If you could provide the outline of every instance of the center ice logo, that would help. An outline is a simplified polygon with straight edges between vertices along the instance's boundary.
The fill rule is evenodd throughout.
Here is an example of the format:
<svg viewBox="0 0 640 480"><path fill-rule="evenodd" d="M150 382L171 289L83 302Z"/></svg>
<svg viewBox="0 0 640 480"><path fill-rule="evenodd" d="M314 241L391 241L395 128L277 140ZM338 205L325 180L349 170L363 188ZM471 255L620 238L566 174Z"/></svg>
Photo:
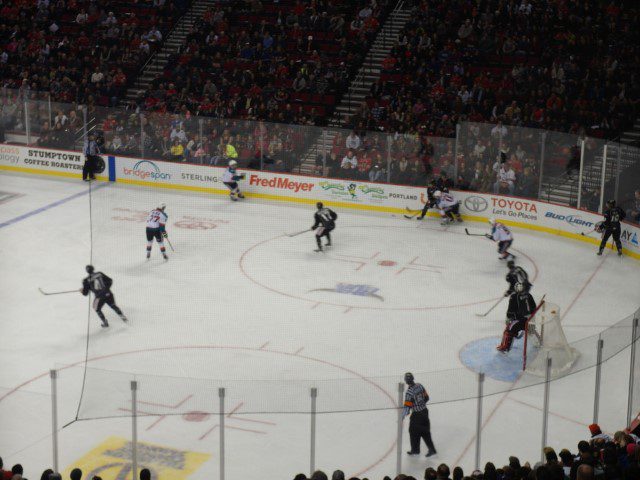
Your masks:
<svg viewBox="0 0 640 480"><path fill-rule="evenodd" d="M323 291L332 292L364 297L372 297L384 302L384 298L376 293L380 290L372 285L360 284L338 283L335 288L323 288L310 290L310 292Z"/></svg>
<svg viewBox="0 0 640 480"><path fill-rule="evenodd" d="M155 180L166 180L171 179L171 174L161 172L160 168L153 162L147 160L143 160L136 163L132 169L124 168L124 175L137 177L143 180L145 180L149 178Z"/></svg>

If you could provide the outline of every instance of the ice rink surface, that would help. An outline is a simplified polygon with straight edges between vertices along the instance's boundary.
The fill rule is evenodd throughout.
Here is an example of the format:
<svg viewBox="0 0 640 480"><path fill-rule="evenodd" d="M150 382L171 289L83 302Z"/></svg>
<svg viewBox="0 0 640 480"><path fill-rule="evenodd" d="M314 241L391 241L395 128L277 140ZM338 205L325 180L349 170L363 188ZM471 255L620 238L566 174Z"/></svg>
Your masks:
<svg viewBox="0 0 640 480"><path fill-rule="evenodd" d="M331 249L316 254L313 235L285 236L312 226L314 207L259 203L250 199L240 202L199 194L101 184L92 185L62 180L0 175L0 426L0 451L6 462L29 465L31 478L51 464L49 369L60 369L60 426L79 418L60 432L61 469L110 447L112 453L130 436L129 379L139 380L141 411L139 441L184 454L183 473L193 479L218 478L218 387L226 387L227 478L288 479L309 469L309 387L318 387L317 468L373 478L394 474L397 385L410 370L431 394L430 416L437 457L405 457L403 471L421 477L425 467L447 462L471 470L474 460L476 375L461 363L459 353L466 345L493 336L497 345L504 323L506 301L484 319L474 314L486 311L506 289L504 263L498 260L493 242L464 235L464 226L483 234L489 226L475 223L442 227L436 219L415 220L335 209L339 215ZM639 265L631 259L595 255L595 246L545 234L515 229L514 254L533 280L536 300L544 294L561 308L564 330L570 342L592 337L637 309ZM484 401L482 462L506 463L509 454L536 462L540 451L542 387L494 380ZM552 383L549 443L556 448L572 448L587 434L593 407L593 368ZM114 279L113 293L131 322L126 325L106 306L110 327L102 329L86 298L78 294L44 296L38 292L79 289L88 262ZM625 369L628 353L623 351L604 366L600 424L611 433L624 425L627 377L615 373ZM170 260L164 263L155 244L151 260L145 261L145 220L147 212L162 202L167 203ZM100 475L115 479L122 466L117 462ZM84 391L82 387L85 353L89 359ZM580 352L588 364L592 351Z"/></svg>

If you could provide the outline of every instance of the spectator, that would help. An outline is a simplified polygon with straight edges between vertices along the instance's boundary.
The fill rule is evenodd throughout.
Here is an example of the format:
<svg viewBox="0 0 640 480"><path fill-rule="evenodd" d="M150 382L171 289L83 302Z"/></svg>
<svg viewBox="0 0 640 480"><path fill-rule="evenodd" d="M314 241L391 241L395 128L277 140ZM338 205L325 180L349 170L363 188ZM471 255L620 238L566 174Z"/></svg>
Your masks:
<svg viewBox="0 0 640 480"><path fill-rule="evenodd" d="M445 464L440 464L437 469L437 480L449 480L450 471L449 467Z"/></svg>
<svg viewBox="0 0 640 480"><path fill-rule="evenodd" d="M310 479L311 480L328 480L328 478L326 474L324 472L320 471L315 471L312 475Z"/></svg>
<svg viewBox="0 0 640 480"><path fill-rule="evenodd" d="M145 468L143 468L140 472L139 476L140 480L151 480L151 474L149 469Z"/></svg>
<svg viewBox="0 0 640 480"><path fill-rule="evenodd" d="M346 148L352 150L357 150L360 148L361 144L361 140L359 136L357 135L356 131L352 131L347 137L345 143Z"/></svg>
<svg viewBox="0 0 640 480"><path fill-rule="evenodd" d="M594 469L591 465L583 464L578 467L576 476L576 480L594 480L595 476L594 475Z"/></svg>
<svg viewBox="0 0 640 480"><path fill-rule="evenodd" d="M176 161L183 161L184 159L184 148L180 142L178 138L176 138L171 146L170 151L170 156L171 160Z"/></svg>
<svg viewBox="0 0 640 480"><path fill-rule="evenodd" d="M70 476L70 480L81 480L83 475L82 470L78 468L75 468L71 471Z"/></svg>
<svg viewBox="0 0 640 480"><path fill-rule="evenodd" d="M464 474L464 473L461 467L457 466L453 469L453 473L452 480L463 480Z"/></svg>
<svg viewBox="0 0 640 480"><path fill-rule="evenodd" d="M569 478L574 459L574 455L572 455L570 451L566 449L560 451L559 455L563 469L565 477Z"/></svg>
<svg viewBox="0 0 640 480"><path fill-rule="evenodd" d="M341 168L346 168L344 167L348 164L351 166L348 168L356 168L358 164L358 161L354 154L353 150L348 150L346 155L343 158L341 164Z"/></svg>
<svg viewBox="0 0 640 480"><path fill-rule="evenodd" d="M608 435L603 433L600 428L601 427L597 424L592 424L588 427L591 434L591 440L602 439L606 442L611 442L612 438Z"/></svg>
<svg viewBox="0 0 640 480"><path fill-rule="evenodd" d="M370 182L385 182L385 172L381 167L379 164L375 164L371 169L368 174L368 178Z"/></svg>
<svg viewBox="0 0 640 480"><path fill-rule="evenodd" d="M634 196L631 202L631 207L627 213L627 217L630 222L640 223L640 189L634 191Z"/></svg>
<svg viewBox="0 0 640 480"><path fill-rule="evenodd" d="M23 468L21 464L16 464L12 467L11 471L12 475L10 480L26 480L23 476Z"/></svg>
<svg viewBox="0 0 640 480"><path fill-rule="evenodd" d="M494 185L494 193L498 194L506 190L509 194L513 194L515 190L516 175L511 166L508 162L503 163L498 172L496 181Z"/></svg>
<svg viewBox="0 0 640 480"><path fill-rule="evenodd" d="M578 444L578 455L575 459L571 467L570 474L570 480L576 480L578 468L583 465L590 466L588 467L594 468L597 462L593 456L593 453L591 447L588 442L584 441L580 441Z"/></svg>
<svg viewBox="0 0 640 480"><path fill-rule="evenodd" d="M41 475L41 476L40 480L50 480L52 474L54 474L53 470L51 469L45 469ZM0 478L2 478L1 476Z"/></svg>

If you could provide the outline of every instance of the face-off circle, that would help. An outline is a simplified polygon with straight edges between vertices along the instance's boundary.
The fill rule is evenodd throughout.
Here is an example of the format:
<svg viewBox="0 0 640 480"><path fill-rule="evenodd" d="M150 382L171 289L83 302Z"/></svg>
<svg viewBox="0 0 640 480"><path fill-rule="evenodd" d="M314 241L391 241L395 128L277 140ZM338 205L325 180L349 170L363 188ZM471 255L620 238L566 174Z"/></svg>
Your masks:
<svg viewBox="0 0 640 480"><path fill-rule="evenodd" d="M392 226L354 226L340 227L332 234L333 246L320 253L312 252L315 240L303 237L307 242L280 236L258 242L243 252L240 261L241 272L252 282L274 293L307 302L314 308L321 304L353 309L396 310L428 310L465 307L495 301L496 285L503 281L507 272L506 265L498 260L494 244L488 242L469 244L471 240L464 233L453 230ZM531 273L532 282L538 276L535 262L523 253L513 249L519 255L518 263Z"/></svg>

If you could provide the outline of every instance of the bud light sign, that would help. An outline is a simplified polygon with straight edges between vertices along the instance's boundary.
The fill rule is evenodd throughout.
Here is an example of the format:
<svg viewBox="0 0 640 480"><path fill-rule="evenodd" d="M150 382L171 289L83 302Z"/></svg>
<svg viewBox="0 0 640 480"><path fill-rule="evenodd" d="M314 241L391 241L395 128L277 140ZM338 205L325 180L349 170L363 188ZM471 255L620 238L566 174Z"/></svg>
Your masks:
<svg viewBox="0 0 640 480"><path fill-rule="evenodd" d="M584 220L578 215L563 215L548 211L545 216L547 218L551 218L556 220L563 221L572 225L587 227L591 228L594 227L594 223L590 221Z"/></svg>

